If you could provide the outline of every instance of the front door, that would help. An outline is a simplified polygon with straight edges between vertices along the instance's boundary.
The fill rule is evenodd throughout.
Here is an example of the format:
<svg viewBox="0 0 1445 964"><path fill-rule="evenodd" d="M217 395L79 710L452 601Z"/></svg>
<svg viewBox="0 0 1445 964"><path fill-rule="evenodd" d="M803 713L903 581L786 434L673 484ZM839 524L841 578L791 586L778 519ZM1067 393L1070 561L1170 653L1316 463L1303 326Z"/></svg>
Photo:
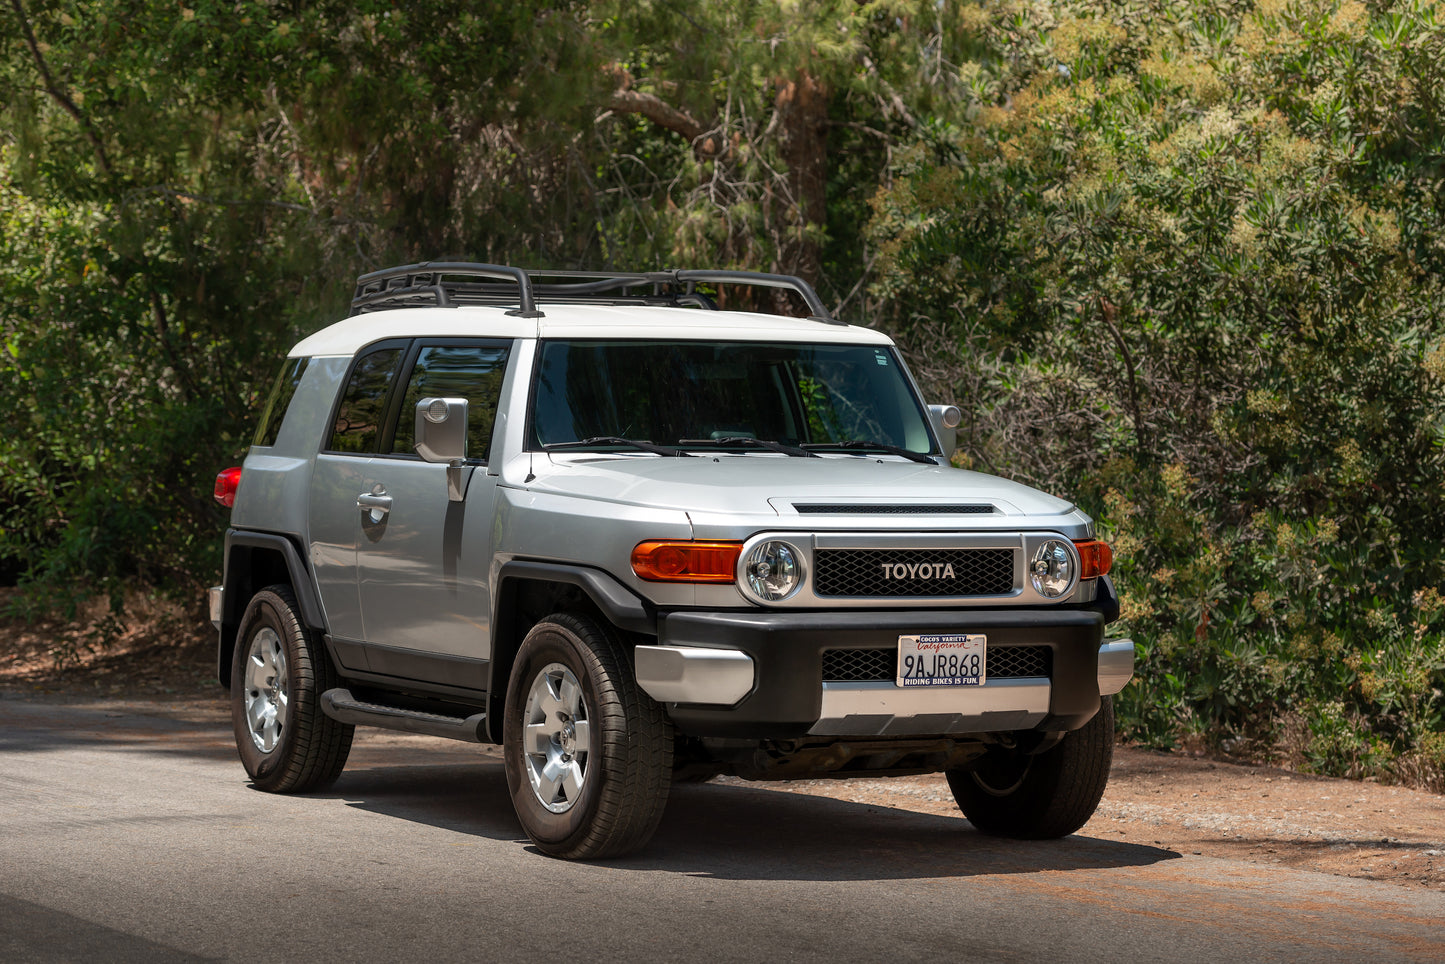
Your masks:
<svg viewBox="0 0 1445 964"><path fill-rule="evenodd" d="M313 518L349 519L349 542L354 549L355 639L337 649L350 649L367 673L473 691L485 691L490 650L490 592L491 524L497 477L487 470L496 407L509 353L510 342L452 339L415 341L408 347L393 379L380 432L354 455L323 454L317 464L329 478L327 497L337 511L318 513L313 489ZM449 501L445 465L424 462L414 451L415 403L426 397L468 398L467 488L464 502ZM346 538L338 531L327 545L335 553Z"/></svg>

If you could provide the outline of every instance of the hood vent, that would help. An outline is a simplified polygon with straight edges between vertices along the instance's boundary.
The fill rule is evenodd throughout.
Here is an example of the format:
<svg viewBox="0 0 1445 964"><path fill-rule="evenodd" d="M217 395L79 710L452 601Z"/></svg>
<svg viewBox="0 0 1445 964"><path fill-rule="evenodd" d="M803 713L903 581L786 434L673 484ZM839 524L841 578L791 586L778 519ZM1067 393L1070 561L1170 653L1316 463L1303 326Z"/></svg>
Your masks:
<svg viewBox="0 0 1445 964"><path fill-rule="evenodd" d="M905 515L974 514L990 514L996 511L992 504L836 504L795 503L793 507L800 514L872 514Z"/></svg>

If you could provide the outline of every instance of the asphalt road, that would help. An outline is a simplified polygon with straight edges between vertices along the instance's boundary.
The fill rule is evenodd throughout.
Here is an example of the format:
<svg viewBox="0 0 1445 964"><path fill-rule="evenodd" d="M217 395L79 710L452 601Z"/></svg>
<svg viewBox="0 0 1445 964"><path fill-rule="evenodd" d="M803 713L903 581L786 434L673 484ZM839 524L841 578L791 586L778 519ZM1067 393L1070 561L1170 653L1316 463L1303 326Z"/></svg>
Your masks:
<svg viewBox="0 0 1445 964"><path fill-rule="evenodd" d="M0 698L0 961L594 961L1236 961L1445 960L1445 894L1197 856L1084 836L1026 845L983 838L963 820L745 785L679 785L651 848L626 860L577 865L543 857L527 844L510 810L500 759L491 749L363 730L347 771L331 792L284 798L249 789L225 728L135 713Z"/></svg>

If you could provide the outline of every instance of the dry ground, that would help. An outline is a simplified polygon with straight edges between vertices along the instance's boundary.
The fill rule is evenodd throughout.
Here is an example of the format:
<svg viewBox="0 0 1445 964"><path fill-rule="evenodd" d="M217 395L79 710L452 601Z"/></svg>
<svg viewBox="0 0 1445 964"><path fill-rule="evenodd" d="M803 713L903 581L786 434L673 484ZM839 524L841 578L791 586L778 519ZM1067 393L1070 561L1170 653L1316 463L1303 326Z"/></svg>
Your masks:
<svg viewBox="0 0 1445 964"><path fill-rule="evenodd" d="M1081 831L1086 835L1177 850L1445 891L1445 797L1428 792L1293 773L1284 770L1120 746L1117 750L1110 785L1094 819ZM137 711L219 726L229 725L226 698L215 682L213 637L204 621L164 604L133 601L126 626L111 624L105 639L95 628L104 621L105 607L98 605L73 622L26 623L0 619L0 697L78 703L115 702ZM958 813L941 775L865 780L796 781L774 785L777 789L827 795L856 802L940 814ZM0 588L0 612L9 598Z"/></svg>

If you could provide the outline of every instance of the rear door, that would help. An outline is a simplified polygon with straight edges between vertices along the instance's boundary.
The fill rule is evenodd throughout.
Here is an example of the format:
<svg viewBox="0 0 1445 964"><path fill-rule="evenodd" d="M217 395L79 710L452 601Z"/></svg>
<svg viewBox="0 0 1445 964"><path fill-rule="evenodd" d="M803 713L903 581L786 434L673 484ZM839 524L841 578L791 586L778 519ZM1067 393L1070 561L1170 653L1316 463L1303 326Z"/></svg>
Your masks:
<svg viewBox="0 0 1445 964"><path fill-rule="evenodd" d="M309 554L333 644L333 652L345 670L366 670L358 648L364 638L357 573L357 546L361 533L361 517L356 498L364 490L368 463L381 452L385 427L396 395L395 384L411 345L410 340L395 340L371 345L358 353L335 411L333 429L316 460L309 498Z"/></svg>

